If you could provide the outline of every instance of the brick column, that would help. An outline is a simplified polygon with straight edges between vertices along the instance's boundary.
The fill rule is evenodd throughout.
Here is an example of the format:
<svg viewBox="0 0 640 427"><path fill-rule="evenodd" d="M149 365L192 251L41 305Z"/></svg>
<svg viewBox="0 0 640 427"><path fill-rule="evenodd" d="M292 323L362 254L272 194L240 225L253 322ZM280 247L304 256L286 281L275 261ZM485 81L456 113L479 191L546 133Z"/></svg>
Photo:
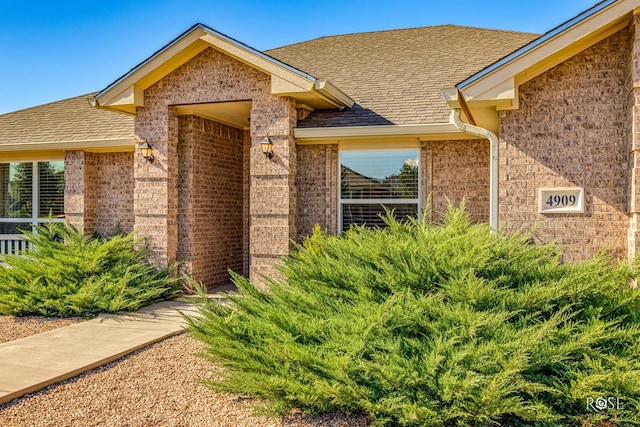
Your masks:
<svg viewBox="0 0 640 427"><path fill-rule="evenodd" d="M136 137L152 145L155 159L152 163L143 158L137 147L134 156L134 230L141 236L149 239L151 248L155 255L155 264L160 267L164 267L176 261L178 246L178 228L177 224L178 208L178 157L177 153L178 139L178 118L174 107L169 107L161 100L146 100L144 109L139 107L135 122Z"/></svg>
<svg viewBox="0 0 640 427"><path fill-rule="evenodd" d="M96 213L97 195L96 193L97 163L95 154L82 151L70 151L65 153L65 194L64 198L65 214L67 221L75 227L82 230L86 234L93 234L96 230Z"/></svg>
<svg viewBox="0 0 640 427"><path fill-rule="evenodd" d="M631 259L640 249L640 14L634 14L630 29L630 83L629 102L628 106L629 116L628 134L629 144L628 197L629 217L628 240L628 255Z"/></svg>
<svg viewBox="0 0 640 427"><path fill-rule="evenodd" d="M249 165L250 185L249 219L250 279L257 284L262 282L262 275L273 276L279 275L275 267L282 256L288 254L292 242L296 237L296 187L295 183L296 167L296 146L293 132L296 122L295 102L287 98L279 98L266 94L253 101L251 116L251 143ZM269 159L262 153L260 142L267 135L273 142L273 158Z"/></svg>

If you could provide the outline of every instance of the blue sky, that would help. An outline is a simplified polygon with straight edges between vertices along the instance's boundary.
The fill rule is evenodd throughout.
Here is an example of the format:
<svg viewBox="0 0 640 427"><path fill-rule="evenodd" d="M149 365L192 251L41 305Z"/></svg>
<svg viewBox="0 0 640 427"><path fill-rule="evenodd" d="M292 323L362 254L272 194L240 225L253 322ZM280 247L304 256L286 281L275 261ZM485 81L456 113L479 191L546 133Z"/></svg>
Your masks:
<svg viewBox="0 0 640 427"><path fill-rule="evenodd" d="M547 31L595 4L597 0L460 0L453 2L442 0L325 0L318 2L251 0L112 0L106 1L46 0L0 0L0 114L100 90L119 77L195 23L201 22L256 49L263 50L329 35L445 24L452 24L540 33Z"/></svg>

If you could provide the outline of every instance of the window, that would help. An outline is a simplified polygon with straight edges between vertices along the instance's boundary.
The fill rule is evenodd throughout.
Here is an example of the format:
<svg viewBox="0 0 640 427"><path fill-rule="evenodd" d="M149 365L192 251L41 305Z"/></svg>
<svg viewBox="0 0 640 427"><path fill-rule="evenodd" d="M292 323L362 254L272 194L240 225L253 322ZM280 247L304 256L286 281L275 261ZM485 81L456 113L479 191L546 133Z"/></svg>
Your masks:
<svg viewBox="0 0 640 427"><path fill-rule="evenodd" d="M346 230L353 224L364 224L370 226L385 226L379 215L385 214L385 207L392 210L397 218L419 217L419 150L410 150L341 151L340 156L340 189L339 212L340 231Z"/></svg>
<svg viewBox="0 0 640 427"><path fill-rule="evenodd" d="M64 161L51 161L49 162L26 162L0 163L0 234L19 234L20 230L30 229L33 225L47 221L50 216L55 220L62 221L64 217Z"/></svg>

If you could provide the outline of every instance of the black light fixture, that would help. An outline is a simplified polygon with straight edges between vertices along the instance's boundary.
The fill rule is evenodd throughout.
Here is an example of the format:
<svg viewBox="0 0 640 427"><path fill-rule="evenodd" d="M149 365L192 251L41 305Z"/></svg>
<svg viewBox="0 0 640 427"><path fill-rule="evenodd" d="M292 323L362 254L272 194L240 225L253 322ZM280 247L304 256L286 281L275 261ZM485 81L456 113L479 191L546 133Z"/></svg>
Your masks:
<svg viewBox="0 0 640 427"><path fill-rule="evenodd" d="M142 154L143 158L150 162L154 162L153 147L147 142L145 142L140 145L140 150Z"/></svg>
<svg viewBox="0 0 640 427"><path fill-rule="evenodd" d="M270 159L273 157L273 143L269 137L265 137L261 142L262 151L265 156Z"/></svg>

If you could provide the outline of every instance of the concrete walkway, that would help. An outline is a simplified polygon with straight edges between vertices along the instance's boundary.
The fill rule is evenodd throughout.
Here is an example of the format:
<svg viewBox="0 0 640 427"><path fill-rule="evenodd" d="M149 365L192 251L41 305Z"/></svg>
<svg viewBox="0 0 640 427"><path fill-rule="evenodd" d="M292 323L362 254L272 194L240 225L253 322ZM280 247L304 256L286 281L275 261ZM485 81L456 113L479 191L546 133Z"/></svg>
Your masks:
<svg viewBox="0 0 640 427"><path fill-rule="evenodd" d="M24 338L0 344L0 404L6 403L16 398L41 389L117 359L138 349L184 331L185 321L176 309L188 314L196 314L196 307L186 302L178 301L166 301L146 307L135 313L116 315L102 315L93 319Z"/></svg>

